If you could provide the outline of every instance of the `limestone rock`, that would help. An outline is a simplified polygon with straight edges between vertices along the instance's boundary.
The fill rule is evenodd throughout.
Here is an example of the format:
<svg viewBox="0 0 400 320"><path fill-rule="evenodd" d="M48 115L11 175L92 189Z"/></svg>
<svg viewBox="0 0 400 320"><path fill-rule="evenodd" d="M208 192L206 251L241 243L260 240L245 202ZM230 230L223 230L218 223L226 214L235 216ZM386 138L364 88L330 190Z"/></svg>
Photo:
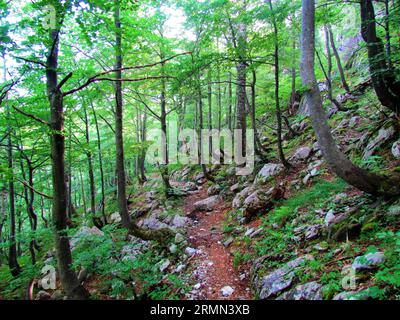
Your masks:
<svg viewBox="0 0 400 320"><path fill-rule="evenodd" d="M121 222L121 217L119 213L117 212L112 214L111 214L110 218L110 222L113 224L117 224Z"/></svg>
<svg viewBox="0 0 400 320"><path fill-rule="evenodd" d="M70 241L72 251L80 241L88 237L95 236L99 237L103 237L104 235L104 233L96 227L95 226L91 228L90 228L86 226L82 226L72 238Z"/></svg>
<svg viewBox="0 0 400 320"><path fill-rule="evenodd" d="M184 186L183 184L182 191L187 192L194 191L198 190L198 188L195 183L191 182L187 182Z"/></svg>
<svg viewBox="0 0 400 320"><path fill-rule="evenodd" d="M216 195L194 203L194 206L197 211L212 211L216 205L220 202L220 197L217 195Z"/></svg>
<svg viewBox="0 0 400 320"><path fill-rule="evenodd" d="M168 228L168 225L158 220L156 217L152 216L151 217L144 219L138 225L141 227L145 227L151 230L158 230L166 228Z"/></svg>
<svg viewBox="0 0 400 320"><path fill-rule="evenodd" d="M242 208L244 209L244 215L248 221L252 216L259 213L259 212L263 211L267 212L271 209L273 205L273 201L275 201L283 198L284 194L283 188L279 187L273 187L267 190L263 189L259 189L251 194L244 200Z"/></svg>
<svg viewBox="0 0 400 320"><path fill-rule="evenodd" d="M171 223L172 226L176 228L183 228L190 225L191 223L191 219L179 215L175 215Z"/></svg>
<svg viewBox="0 0 400 320"><path fill-rule="evenodd" d="M292 158L295 161L299 161L299 162L307 160L310 156L312 151L310 147L305 146L296 150L296 151Z"/></svg>
<svg viewBox="0 0 400 320"><path fill-rule="evenodd" d="M233 200L232 205L232 206L234 209L238 209L242 207L243 203L243 202L250 194L250 193L254 192L254 190L251 186L247 187L237 194Z"/></svg>
<svg viewBox="0 0 400 320"><path fill-rule="evenodd" d="M400 159L400 140L396 142L395 142L392 147L392 152L393 156L397 159Z"/></svg>
<svg viewBox="0 0 400 320"><path fill-rule="evenodd" d="M281 164L270 163L265 165L257 175L255 180L255 184L264 184L269 181L276 176L280 174L284 171L284 166Z"/></svg>
<svg viewBox="0 0 400 320"><path fill-rule="evenodd" d="M226 286L222 288L221 291L222 296L227 297L231 296L233 294L234 290L233 288L229 286Z"/></svg>
<svg viewBox="0 0 400 320"><path fill-rule="evenodd" d="M276 300L322 300L322 286L318 283L314 281L308 283L297 286L293 289L285 293Z"/></svg>
<svg viewBox="0 0 400 320"><path fill-rule="evenodd" d="M207 195L210 196L214 196L219 194L221 190L220 186L216 185L214 185L210 187L207 191Z"/></svg>
<svg viewBox="0 0 400 320"><path fill-rule="evenodd" d="M253 283L254 288L255 287L259 294L260 299L265 299L269 298L278 294L291 286L295 275L294 271L302 265L305 261L315 259L310 255L306 255L298 258L289 262L282 267L270 273L263 277L259 283ZM259 277L253 277L254 280L257 281Z"/></svg>
<svg viewBox="0 0 400 320"><path fill-rule="evenodd" d="M377 252L375 253L370 253L363 256L360 256L355 259L352 265L352 268L357 271L373 269L376 268L383 263L386 259L383 252Z"/></svg>
<svg viewBox="0 0 400 320"><path fill-rule="evenodd" d="M384 127L380 129L378 134L375 138L370 141L364 151L363 155L363 159L366 160L376 152L378 148L379 148L383 145L388 141L393 138L396 132L395 128L392 126L390 126L386 128Z"/></svg>

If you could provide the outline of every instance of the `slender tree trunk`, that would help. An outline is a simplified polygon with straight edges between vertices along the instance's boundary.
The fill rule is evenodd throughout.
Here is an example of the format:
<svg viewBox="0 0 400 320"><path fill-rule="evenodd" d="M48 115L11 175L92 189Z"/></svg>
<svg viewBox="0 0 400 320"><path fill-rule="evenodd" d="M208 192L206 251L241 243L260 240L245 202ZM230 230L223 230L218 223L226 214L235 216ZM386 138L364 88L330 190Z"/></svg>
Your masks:
<svg viewBox="0 0 400 320"><path fill-rule="evenodd" d="M145 169L145 164L146 152L144 149L141 153L139 160L139 171L141 179L141 180L143 183L147 181L147 179ZM146 141L147 135L147 109L145 108L143 116L141 132L141 141L143 145Z"/></svg>
<svg viewBox="0 0 400 320"><path fill-rule="evenodd" d="M350 92L350 89L345 76L344 71L339 53L336 47L336 46L333 34L332 29L330 25L327 26L327 27L329 35L330 43L334 55L337 63L337 66L341 80L342 85L346 92Z"/></svg>
<svg viewBox="0 0 400 320"><path fill-rule="evenodd" d="M48 227L48 221L45 215L45 210L44 197L41 197L41 217L43 221L44 225L47 230Z"/></svg>
<svg viewBox="0 0 400 320"><path fill-rule="evenodd" d="M16 228L16 223L15 219L16 215L15 206L15 190L14 181L13 162L12 139L12 133L13 131L10 122L11 122L9 105L7 105L6 114L8 121L7 129L8 133L7 140L7 148L8 168L11 175L8 182L9 190L9 198L10 220L9 231L10 229L9 253L8 262L11 274L15 277L19 275L22 270L17 260ZM6 59L3 53L3 70L4 82L8 81L7 80L7 74Z"/></svg>
<svg viewBox="0 0 400 320"><path fill-rule="evenodd" d="M217 73L218 91L217 95L218 109L218 128L219 132L221 131L222 121L222 99L221 86L221 82L220 69L218 66Z"/></svg>
<svg viewBox="0 0 400 320"><path fill-rule="evenodd" d="M122 85L122 81L117 81L115 85L115 99L116 103L115 112L115 127L116 149L116 163L117 177L118 199L118 203L119 211L123 225L129 229L131 223L127 205L126 184L126 177L124 157L123 128L123 108ZM117 80L122 79L122 36L120 14L120 0L115 0L115 16L116 40L115 44L116 52L116 63L115 68L117 69L115 76Z"/></svg>
<svg viewBox="0 0 400 320"><path fill-rule="evenodd" d="M82 198L82 202L83 206L84 216L86 216L87 212L86 196L85 191L85 185L83 176L81 168L79 169L80 179L81 192Z"/></svg>
<svg viewBox="0 0 400 320"><path fill-rule="evenodd" d="M247 125L246 102L246 71L247 65L246 61L247 51L247 27L244 22L240 22L237 27L237 45L238 61L236 65L237 73L237 90L236 125L236 129L241 130L241 142L242 150L240 156L238 153L238 156L246 157L246 137ZM247 0L241 0L242 7L242 11L246 13L247 7ZM238 144L238 141L235 142Z"/></svg>
<svg viewBox="0 0 400 320"><path fill-rule="evenodd" d="M87 149L86 153L88 164L89 183L90 191L90 201L91 215L93 223L96 227L100 228L104 227L100 220L96 216L96 194L94 174L93 164L92 153L90 149L90 138L89 121L87 109L86 105L84 105L84 114L85 130L85 134L86 142L88 150Z"/></svg>
<svg viewBox="0 0 400 320"><path fill-rule="evenodd" d="M116 105L115 112L115 119L116 151L116 155L118 194L118 199L119 213L124 227L128 229L131 234L144 240L155 240L161 242L165 242L172 238L172 233L169 229L153 230L145 230L138 227L134 221L132 221L128 211L126 191L126 179L124 159L123 138L123 102L121 81L116 81L115 92ZM120 0L114 0L115 9L114 16L115 21L116 51L116 79L122 79L122 35L120 15ZM166 131L166 111L164 122Z"/></svg>
<svg viewBox="0 0 400 320"><path fill-rule="evenodd" d="M24 186L24 198L28 215L30 225L33 236L29 244L29 250L31 255L32 265L36 265L36 254L35 250L39 250L40 249L35 239L36 232L37 228L37 216L34 210L33 204L35 195L33 189ZM30 159L26 156L25 159L27 164L28 172L28 179L27 179L25 170L23 162L22 147L20 147L21 151L20 163L23 179L29 183L29 186L34 187L33 176L33 172L34 170L31 163Z"/></svg>
<svg viewBox="0 0 400 320"><path fill-rule="evenodd" d="M391 56L391 44L390 25L390 15L389 0L385 0L385 37L386 41L385 45L386 49L386 54L387 62L389 69L392 69L393 68Z"/></svg>
<svg viewBox="0 0 400 320"><path fill-rule="evenodd" d="M327 58L328 67L326 73L325 72L328 88L328 98L336 107L339 111L341 109L341 105L338 102L333 96L332 74L332 57L330 48L330 44L328 28L325 24L324 28L325 36L325 43Z"/></svg>
<svg viewBox="0 0 400 320"><path fill-rule="evenodd" d="M97 138L97 144L98 156L100 173L101 187L101 211L103 219L103 224L107 224L107 219L105 211L105 180L104 176L103 159L102 150L101 137L97 114L93 105L92 103L91 105L95 123Z"/></svg>
<svg viewBox="0 0 400 320"><path fill-rule="evenodd" d="M262 156L262 151L266 151L261 142L259 138L257 127L256 116L256 90L257 74L255 69L252 69L252 81L250 87L251 85L251 97L250 112L251 118L252 128L254 132L254 144L256 148L256 152L261 156Z"/></svg>
<svg viewBox="0 0 400 320"><path fill-rule="evenodd" d="M162 149L164 164L160 166L161 175L164 183L166 198L170 197L172 194L172 187L169 180L169 172L168 167L169 163L168 146L168 139L167 122L166 99L166 86L165 79L162 79L161 102L161 115L160 119L161 125L161 130L163 134L162 141ZM161 67L162 69L162 74L164 77L165 64L164 66L164 62ZM162 61L164 59L164 55L162 53L161 57Z"/></svg>
<svg viewBox="0 0 400 320"><path fill-rule="evenodd" d="M292 80L291 85L291 96L287 114L289 116L293 115L295 112L294 107L296 100L297 96L296 87L296 79L297 75L296 73L296 69L295 65L293 65L291 71L291 76ZM296 49L296 41L294 38L293 43L292 47L294 53Z"/></svg>
<svg viewBox="0 0 400 320"><path fill-rule="evenodd" d="M6 210L7 212L6 204L7 192L6 194L6 189L5 187L1 190L0 199L0 266L2 266L3 262L3 258L5 255L3 248L3 242L4 244L3 235L3 228L7 218L6 217ZM3 176L0 177L3 178Z"/></svg>
<svg viewBox="0 0 400 320"><path fill-rule="evenodd" d="M236 120L236 129L242 130L241 134L241 138L242 152L240 156L246 157L246 133L247 129L246 110L246 66L245 62L239 62L236 67L237 69L237 97Z"/></svg>
<svg viewBox="0 0 400 320"><path fill-rule="evenodd" d="M271 0L268 0L269 6L272 16L272 22L274 30L274 55L275 77L275 101L276 107L277 129L277 143L278 153L281 163L287 168L291 166L286 159L283 151L282 140L282 117L280 105L280 99L279 95L280 95L279 87L280 75L279 54L278 31L275 15Z"/></svg>
<svg viewBox="0 0 400 320"><path fill-rule="evenodd" d="M68 193L67 202L68 200L67 207L67 213L69 221L72 221L73 217L76 215L76 211L72 201L72 122L69 123L68 136L68 167L68 172L66 176L66 180Z"/></svg>
<svg viewBox="0 0 400 320"><path fill-rule="evenodd" d="M210 181L214 182L214 180L208 172L206 165L204 163L204 152L203 147L202 134L201 133L204 128L203 113L203 109L202 92L201 88L200 73L198 76L197 82L198 82L197 86L198 90L198 115L199 119L198 126L198 134L199 162L203 173L205 178Z"/></svg>
<svg viewBox="0 0 400 320"><path fill-rule="evenodd" d="M376 195L387 195L392 196L400 194L400 177L397 173L390 176L381 176L367 171L354 165L338 148L334 140L327 120L327 116L322 106L322 100L315 76L314 69L315 47L315 0L302 0L302 14L303 18L302 27L301 50L302 54L301 67L301 74L303 85L306 90L305 95L306 101L310 107L310 114L313 126L315 132L324 157L332 170L334 172L348 183L365 192Z"/></svg>
<svg viewBox="0 0 400 320"><path fill-rule="evenodd" d="M232 77L231 73L229 73L228 80L228 111L227 124L230 131L232 131L232 104L233 98L232 81Z"/></svg>
<svg viewBox="0 0 400 320"><path fill-rule="evenodd" d="M362 36L367 45L369 61L369 67L373 85L377 96L382 105L388 108L400 116L400 82L396 80L393 70L388 67L386 61L387 61L382 40L377 36L376 29L375 13L372 0L360 0L361 8L361 30Z"/></svg>
<svg viewBox="0 0 400 320"><path fill-rule="evenodd" d="M15 199L15 194L14 179L11 175L9 182L9 197L10 219L10 233L9 256L9 267L12 275L15 277L19 275L21 271L21 268L18 263L17 258L16 230L16 222ZM12 145L11 132L8 136L8 149L7 147L8 155L8 168L13 176L13 162Z"/></svg>
<svg viewBox="0 0 400 320"><path fill-rule="evenodd" d="M212 81L211 77L211 73L209 70L208 75L208 87L207 85L208 91L208 129L211 131L213 129L213 125L212 120L213 122L212 111L212 86L211 81ZM210 157L213 157L213 153L212 152L213 148L212 143L212 138L210 135L209 140L209 151Z"/></svg>

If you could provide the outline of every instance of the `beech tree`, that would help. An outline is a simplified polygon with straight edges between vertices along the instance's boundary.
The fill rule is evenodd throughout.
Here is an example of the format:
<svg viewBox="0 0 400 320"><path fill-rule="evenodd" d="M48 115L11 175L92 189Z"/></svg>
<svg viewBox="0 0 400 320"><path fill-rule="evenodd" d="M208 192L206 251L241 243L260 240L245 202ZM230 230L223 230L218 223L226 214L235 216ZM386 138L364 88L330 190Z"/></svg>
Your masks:
<svg viewBox="0 0 400 320"><path fill-rule="evenodd" d="M385 195L394 196L400 194L400 175L396 173L386 176L376 174L365 170L355 165L339 150L333 137L327 121L327 116L325 111L322 106L322 100L315 76L314 70L315 48L315 0L302 0L302 18L303 16L301 39L301 50L302 54L301 65L301 76L305 92L306 102L310 109L310 114L314 130L323 155L333 172L350 184L365 192L376 195Z"/></svg>

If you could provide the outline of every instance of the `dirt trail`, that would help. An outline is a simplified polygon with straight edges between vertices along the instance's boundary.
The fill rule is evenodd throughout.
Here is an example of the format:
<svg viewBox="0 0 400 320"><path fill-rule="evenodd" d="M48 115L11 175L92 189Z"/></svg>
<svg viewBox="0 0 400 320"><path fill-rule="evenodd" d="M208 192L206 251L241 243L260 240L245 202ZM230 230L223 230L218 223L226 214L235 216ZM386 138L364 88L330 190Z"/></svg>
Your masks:
<svg viewBox="0 0 400 320"><path fill-rule="evenodd" d="M248 287L248 274L244 279L244 275L238 270L233 267L233 258L228 248L223 245L224 239L222 229L222 223L226 213L230 208L222 199L212 212L202 212L196 213L193 226L188 231L188 240L191 247L197 250L190 263L190 268L194 270L193 275L193 279L197 284L201 284L200 288L195 287L191 293L190 298L198 300L234 300L251 299L250 289ZM190 214L193 210L193 203L207 198L206 190L202 189L186 197L184 206L185 214ZM221 291L225 286L229 286L235 290L231 295L224 297ZM242 280L240 280L242 274Z"/></svg>

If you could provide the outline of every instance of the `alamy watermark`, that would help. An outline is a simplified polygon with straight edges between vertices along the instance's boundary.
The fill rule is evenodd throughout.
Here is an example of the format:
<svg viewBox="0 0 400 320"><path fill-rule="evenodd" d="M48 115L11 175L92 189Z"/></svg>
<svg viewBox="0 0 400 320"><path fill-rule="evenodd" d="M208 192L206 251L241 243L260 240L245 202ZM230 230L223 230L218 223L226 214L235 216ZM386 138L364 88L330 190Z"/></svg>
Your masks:
<svg viewBox="0 0 400 320"><path fill-rule="evenodd" d="M254 170L255 153L254 142L254 130L248 128L246 131L238 129L234 130L225 129L221 130L212 129L212 130L179 129L176 121L171 121L168 125L168 135L160 129L153 129L148 132L148 140L153 142L147 150L146 155L146 161L150 164L154 165L171 164L184 164L182 165L195 164L213 165L222 164L236 164L236 175L244 176L252 174Z"/></svg>

